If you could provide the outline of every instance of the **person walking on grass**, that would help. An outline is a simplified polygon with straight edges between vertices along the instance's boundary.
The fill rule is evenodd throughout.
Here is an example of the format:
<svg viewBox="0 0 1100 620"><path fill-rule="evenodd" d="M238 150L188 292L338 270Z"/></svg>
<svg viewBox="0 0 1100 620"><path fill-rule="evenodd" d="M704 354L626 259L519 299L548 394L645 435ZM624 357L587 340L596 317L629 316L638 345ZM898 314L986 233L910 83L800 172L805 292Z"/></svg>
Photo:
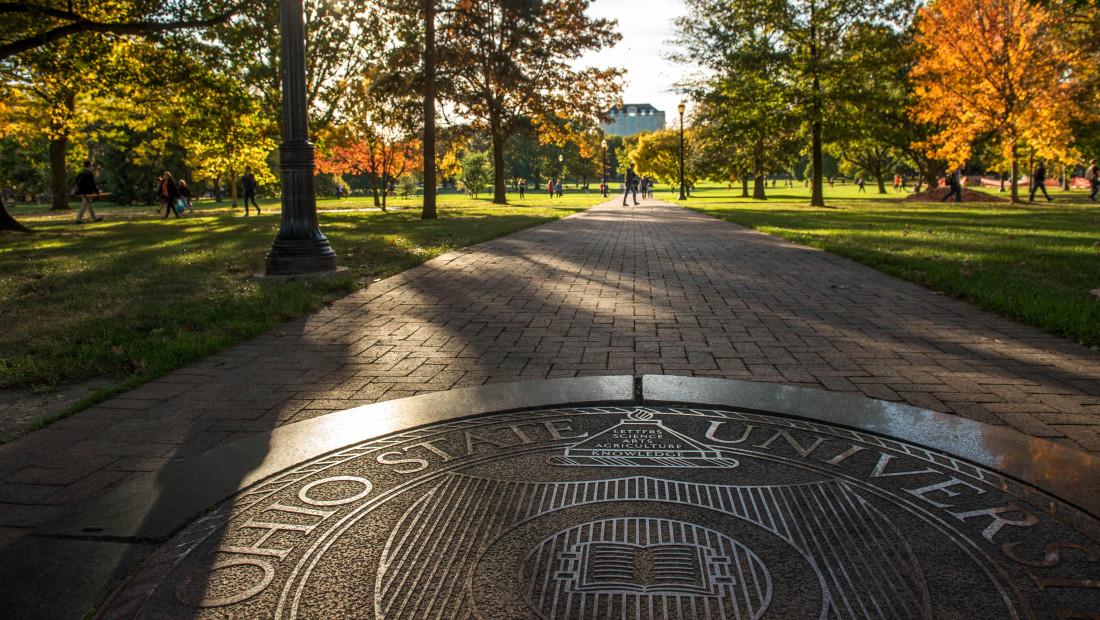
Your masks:
<svg viewBox="0 0 1100 620"><path fill-rule="evenodd" d="M520 179L518 185L519 196L522 200L525 197L526 183L524 179Z"/></svg>
<svg viewBox="0 0 1100 620"><path fill-rule="evenodd" d="M623 206L627 206L627 196L632 194L633 200L635 207L638 203L637 198L637 175L634 168L634 163L629 163L624 185Z"/></svg>
<svg viewBox="0 0 1100 620"><path fill-rule="evenodd" d="M179 200L182 200L188 212L193 213L193 209L191 201L192 195L186 182L181 179L178 183Z"/></svg>
<svg viewBox="0 0 1100 620"><path fill-rule="evenodd" d="M158 205L157 214L160 215L162 210L164 207L164 196L162 195L163 183L164 181L163 176L157 178L154 188L154 194Z"/></svg>
<svg viewBox="0 0 1100 620"><path fill-rule="evenodd" d="M257 215L261 215L261 210L256 201L257 183L250 166L246 166L244 174L242 177L242 184L244 192L244 204L246 217L249 216L249 200L251 199L252 205L256 208Z"/></svg>
<svg viewBox="0 0 1100 620"><path fill-rule="evenodd" d="M857 180L858 190L858 192L865 192L865 182L863 178L860 176Z"/></svg>
<svg viewBox="0 0 1100 620"><path fill-rule="evenodd" d="M81 207L77 217L74 223L81 224L86 210L94 222L99 222L104 218L96 216L92 202L92 198L97 197L99 192L95 182L95 175L92 169L92 159L87 159L84 163L84 170L76 176L76 194L81 197Z"/></svg>
<svg viewBox="0 0 1100 620"><path fill-rule="evenodd" d="M1089 195L1089 199L1095 202L1097 194L1100 190L1100 169L1097 165L1096 158L1090 160L1090 164L1086 170L1085 175L1085 179L1089 181L1091 191Z"/></svg>
<svg viewBox="0 0 1100 620"><path fill-rule="evenodd" d="M179 197L179 187L170 173L166 171L163 175L163 179L160 192L161 197L163 197L165 206L165 213L162 219L167 219L170 215L174 215L177 219L181 218L176 208L176 202Z"/></svg>
<svg viewBox="0 0 1100 620"><path fill-rule="evenodd" d="M941 202L948 201L953 194L956 202L961 202L961 184L958 177L958 170L947 174L946 181L950 191L941 199Z"/></svg>
<svg viewBox="0 0 1100 620"><path fill-rule="evenodd" d="M1036 190L1041 190L1048 202L1052 200L1047 192L1045 187L1046 175L1045 165L1043 161L1039 161L1032 174L1029 201L1034 202Z"/></svg>

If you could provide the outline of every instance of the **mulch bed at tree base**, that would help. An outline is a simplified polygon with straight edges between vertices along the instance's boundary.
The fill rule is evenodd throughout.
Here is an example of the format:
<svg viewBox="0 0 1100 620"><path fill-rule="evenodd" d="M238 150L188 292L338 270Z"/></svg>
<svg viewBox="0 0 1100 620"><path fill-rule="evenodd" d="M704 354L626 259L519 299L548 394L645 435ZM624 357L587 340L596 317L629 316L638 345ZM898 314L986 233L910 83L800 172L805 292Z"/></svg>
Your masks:
<svg viewBox="0 0 1100 620"><path fill-rule="evenodd" d="M1011 202L1009 196L999 196L969 189L963 188L961 194L962 202L980 202L984 203L1003 202ZM906 196L905 201L914 202L938 202L949 192L949 188L934 188ZM1021 196L1025 195L1022 191Z"/></svg>

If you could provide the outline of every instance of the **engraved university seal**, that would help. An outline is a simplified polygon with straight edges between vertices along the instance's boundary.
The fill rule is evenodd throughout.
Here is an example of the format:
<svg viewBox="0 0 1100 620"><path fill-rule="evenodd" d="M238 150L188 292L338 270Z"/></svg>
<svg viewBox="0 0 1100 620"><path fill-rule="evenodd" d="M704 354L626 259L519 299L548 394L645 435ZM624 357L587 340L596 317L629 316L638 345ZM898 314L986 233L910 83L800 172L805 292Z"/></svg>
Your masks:
<svg viewBox="0 0 1100 620"><path fill-rule="evenodd" d="M441 423L359 443L293 468L248 489L188 528L154 555L106 602L100 617L197 618L542 618L546 619L773 618L1090 618L1100 609L1100 527L1094 517L996 472L910 444L825 424L758 413L679 407L589 407L494 414Z"/></svg>

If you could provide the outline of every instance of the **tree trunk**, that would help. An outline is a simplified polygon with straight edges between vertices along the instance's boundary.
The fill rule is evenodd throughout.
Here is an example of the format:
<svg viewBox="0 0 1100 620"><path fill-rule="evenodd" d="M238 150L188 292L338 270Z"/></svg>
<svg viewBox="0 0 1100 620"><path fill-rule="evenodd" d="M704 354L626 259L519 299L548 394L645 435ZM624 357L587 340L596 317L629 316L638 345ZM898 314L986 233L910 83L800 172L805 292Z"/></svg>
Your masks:
<svg viewBox="0 0 1100 620"><path fill-rule="evenodd" d="M375 207L381 207L378 189L378 177L372 172L370 176L371 182L371 187L373 198L373 202ZM422 219L426 219L423 216L422 214Z"/></svg>
<svg viewBox="0 0 1100 620"><path fill-rule="evenodd" d="M387 201L389 190L389 185L387 181L387 174L384 168L382 176L382 195L381 208L384 213L388 213L387 206Z"/></svg>
<svg viewBox="0 0 1100 620"><path fill-rule="evenodd" d="M232 201L232 208L234 209L238 208L237 195L237 188L235 172L229 172L230 194Z"/></svg>
<svg viewBox="0 0 1100 620"><path fill-rule="evenodd" d="M1018 163L1014 147L1013 150L1013 155L1011 163L1011 180L1010 189L1011 201L1014 203L1019 202L1018 181Z"/></svg>
<svg viewBox="0 0 1100 620"><path fill-rule="evenodd" d="M938 167L930 160L924 169L924 180L929 189L936 188L938 187Z"/></svg>
<svg viewBox="0 0 1100 620"><path fill-rule="evenodd" d="M491 111L490 126L490 130L492 143L493 159L494 192L493 203L501 205L507 204L507 200L504 173L504 145L505 137L500 126L499 116Z"/></svg>
<svg viewBox="0 0 1100 620"><path fill-rule="evenodd" d="M51 210L72 210L69 201L69 194L67 184L66 155L68 136L62 135L51 140L49 147L51 178L51 188L53 193Z"/></svg>
<svg viewBox="0 0 1100 620"><path fill-rule="evenodd" d="M883 175L881 169L875 172L875 176L877 181L879 194L886 194L887 192L885 188Z"/></svg>
<svg viewBox="0 0 1100 620"><path fill-rule="evenodd" d="M766 200L764 175L763 170L763 163L759 160L754 161L754 181L753 198L759 200Z"/></svg>
<svg viewBox="0 0 1100 620"><path fill-rule="evenodd" d="M51 210L71 210L68 195L66 160L67 145L69 140L69 130L65 125L66 119L51 122L50 132L53 137L50 142L51 185L53 193ZM65 96L63 103L68 113L67 117L71 117L75 109L75 93L70 93Z"/></svg>
<svg viewBox="0 0 1100 620"><path fill-rule="evenodd" d="M816 4L811 0L810 7L810 68L813 73L812 88L811 135L812 143L811 147L812 181L810 206L817 207L824 207L822 180L822 136L819 71L817 63L818 49L816 37Z"/></svg>
<svg viewBox="0 0 1100 620"><path fill-rule="evenodd" d="M212 179L212 187L213 195L215 202L220 202L222 198L222 189L220 185L220 180L218 176L214 175Z"/></svg>
<svg viewBox="0 0 1100 620"><path fill-rule="evenodd" d="M742 197L748 198L750 195L748 187L748 179L747 174L741 174L742 182Z"/></svg>
<svg viewBox="0 0 1100 620"><path fill-rule="evenodd" d="M424 0L425 37L423 58L424 80L424 103L423 107L424 123L423 148L423 165L424 195L421 220L437 219L436 197L435 140L435 83L436 77L435 54L435 11L434 0Z"/></svg>
<svg viewBox="0 0 1100 620"><path fill-rule="evenodd" d="M12 231L30 233L31 231L13 217L7 210L2 197L0 197L0 231Z"/></svg>
<svg viewBox="0 0 1100 620"><path fill-rule="evenodd" d="M823 195L822 178L823 180L822 167L823 164L821 134L821 125L820 121L814 120L811 125L812 142L811 149L812 176L811 187L811 197L810 206L817 207L825 207ZM815 85L817 80L815 76Z"/></svg>

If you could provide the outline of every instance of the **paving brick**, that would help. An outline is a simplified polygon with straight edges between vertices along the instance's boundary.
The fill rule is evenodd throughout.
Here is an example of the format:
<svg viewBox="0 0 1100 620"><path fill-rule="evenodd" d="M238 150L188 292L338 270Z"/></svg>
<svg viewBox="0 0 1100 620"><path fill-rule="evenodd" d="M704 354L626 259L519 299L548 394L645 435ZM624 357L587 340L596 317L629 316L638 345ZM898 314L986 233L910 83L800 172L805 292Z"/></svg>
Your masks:
<svg viewBox="0 0 1100 620"><path fill-rule="evenodd" d="M0 447L0 501L49 513L136 474L246 435L363 404L428 392L500 382L607 374L677 374L767 382L852 393L952 413L1100 454L1100 354L840 258L655 201L625 211L611 202L574 216L440 257L408 272L377 282L314 314L280 326L256 338ZM22 529L0 522L0 540Z"/></svg>

